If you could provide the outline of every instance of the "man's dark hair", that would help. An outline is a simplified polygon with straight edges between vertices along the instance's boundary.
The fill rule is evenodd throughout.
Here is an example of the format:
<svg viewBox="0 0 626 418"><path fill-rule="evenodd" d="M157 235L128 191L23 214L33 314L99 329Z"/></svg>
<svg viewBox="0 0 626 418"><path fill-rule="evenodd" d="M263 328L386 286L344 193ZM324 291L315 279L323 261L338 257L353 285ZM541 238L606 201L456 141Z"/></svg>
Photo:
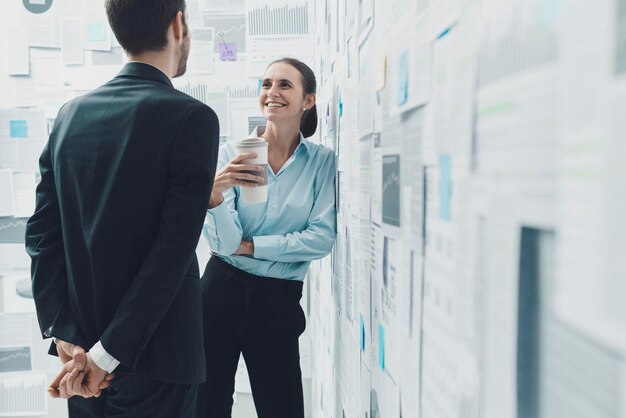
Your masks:
<svg viewBox="0 0 626 418"><path fill-rule="evenodd" d="M184 19L186 5L184 0L106 0L105 5L109 23L118 41L125 51L134 54L150 50L156 51L164 49L167 44L167 30L172 20L179 11L183 13L183 24L186 35L187 28Z"/></svg>

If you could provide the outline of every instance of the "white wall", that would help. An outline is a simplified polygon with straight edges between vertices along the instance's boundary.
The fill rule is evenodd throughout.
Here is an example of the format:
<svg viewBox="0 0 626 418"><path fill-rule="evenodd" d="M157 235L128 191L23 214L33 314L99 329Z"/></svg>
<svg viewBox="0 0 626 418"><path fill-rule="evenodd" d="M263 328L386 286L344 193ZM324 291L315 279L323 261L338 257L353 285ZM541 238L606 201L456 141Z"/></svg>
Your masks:
<svg viewBox="0 0 626 418"><path fill-rule="evenodd" d="M479 417L483 418L566 417L625 417L626 312L620 298L625 289L626 224L620 217L626 203L623 111L626 107L625 1L461 0L429 1L357 1L316 0L316 61L321 80L322 137L338 154L339 235L334 256L315 265L311 275L313 351L313 417ZM373 30L366 24L372 14Z"/></svg>

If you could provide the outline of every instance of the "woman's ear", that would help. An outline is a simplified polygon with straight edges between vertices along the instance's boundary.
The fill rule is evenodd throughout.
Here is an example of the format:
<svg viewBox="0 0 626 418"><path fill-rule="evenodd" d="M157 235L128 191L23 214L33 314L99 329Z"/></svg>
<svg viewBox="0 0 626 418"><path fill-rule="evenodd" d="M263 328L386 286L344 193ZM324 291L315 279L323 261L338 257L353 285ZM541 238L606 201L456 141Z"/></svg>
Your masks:
<svg viewBox="0 0 626 418"><path fill-rule="evenodd" d="M310 93L305 95L305 99L304 106L305 107L308 109L312 108L315 105L316 101L316 96L314 93Z"/></svg>

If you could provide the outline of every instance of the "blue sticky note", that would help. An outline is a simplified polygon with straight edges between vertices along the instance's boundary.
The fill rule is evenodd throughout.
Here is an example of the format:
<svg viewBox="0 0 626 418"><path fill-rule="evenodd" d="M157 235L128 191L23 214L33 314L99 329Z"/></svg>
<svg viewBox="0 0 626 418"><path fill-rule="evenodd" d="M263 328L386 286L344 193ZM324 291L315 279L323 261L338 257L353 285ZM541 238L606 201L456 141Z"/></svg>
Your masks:
<svg viewBox="0 0 626 418"><path fill-rule="evenodd" d="M378 352L379 356L379 365L382 370L386 369L385 368L385 353L384 332L384 327L379 322L379 348Z"/></svg>
<svg viewBox="0 0 626 418"><path fill-rule="evenodd" d="M28 138L28 125L26 120L10 120L10 138Z"/></svg>
<svg viewBox="0 0 626 418"><path fill-rule="evenodd" d="M409 56L408 49L401 54L399 58L398 79L397 104L402 105L406 103L408 99L409 79Z"/></svg>
<svg viewBox="0 0 626 418"><path fill-rule="evenodd" d="M106 41L107 37L106 28L105 24L101 23L94 23L92 24L88 24L87 27L88 41L93 42Z"/></svg>
<svg viewBox="0 0 626 418"><path fill-rule="evenodd" d="M440 174L439 189L440 201L439 210L440 218L444 220L451 220L451 214L452 184L451 161L450 156L446 154L439 155L439 164Z"/></svg>
<svg viewBox="0 0 626 418"><path fill-rule="evenodd" d="M364 319L362 314L360 314L360 343L361 351L364 352L365 350L365 328Z"/></svg>

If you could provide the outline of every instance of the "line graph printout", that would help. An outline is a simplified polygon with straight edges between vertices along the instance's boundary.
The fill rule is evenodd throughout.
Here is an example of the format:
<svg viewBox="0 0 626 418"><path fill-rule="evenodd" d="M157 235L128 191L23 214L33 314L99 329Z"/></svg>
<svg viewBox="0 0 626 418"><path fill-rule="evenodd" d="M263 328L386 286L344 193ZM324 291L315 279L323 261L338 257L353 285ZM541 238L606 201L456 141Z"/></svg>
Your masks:
<svg viewBox="0 0 626 418"><path fill-rule="evenodd" d="M7 243L24 243L25 229L27 220L24 218L4 217L0 217L0 242Z"/></svg>
<svg viewBox="0 0 626 418"><path fill-rule="evenodd" d="M248 8L247 17L247 33L249 37L260 38L291 37L307 35L309 31L308 16L308 7L306 2L301 2L296 4L272 5L259 3L252 5Z"/></svg>
<svg viewBox="0 0 626 418"><path fill-rule="evenodd" d="M215 44L214 53L220 53L220 44L235 44L235 48L237 53L245 52L246 48L246 17L244 14L222 15L208 14L204 16L204 26L214 28L215 32Z"/></svg>
<svg viewBox="0 0 626 418"><path fill-rule="evenodd" d="M383 178L382 197L383 201L382 206L382 210L383 222L391 225L400 226L400 155L385 155L383 158Z"/></svg>
<svg viewBox="0 0 626 418"><path fill-rule="evenodd" d="M31 370L31 348L27 346L23 347L5 347L7 348L0 347L0 373L9 372L27 371Z"/></svg>

